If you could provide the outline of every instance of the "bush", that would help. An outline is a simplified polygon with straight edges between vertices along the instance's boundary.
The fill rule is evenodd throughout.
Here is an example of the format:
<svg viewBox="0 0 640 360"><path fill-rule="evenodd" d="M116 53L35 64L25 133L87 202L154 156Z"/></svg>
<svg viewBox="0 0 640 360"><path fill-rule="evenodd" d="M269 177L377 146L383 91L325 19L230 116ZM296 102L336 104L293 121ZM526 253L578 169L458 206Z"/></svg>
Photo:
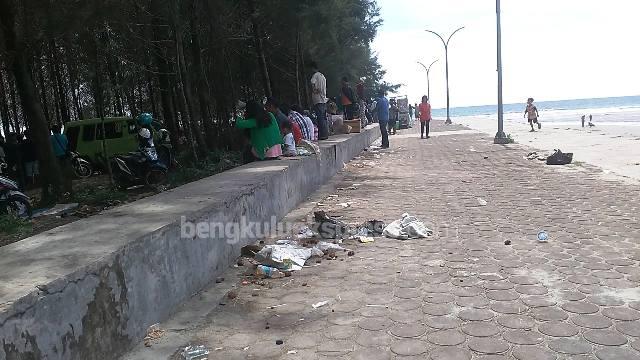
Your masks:
<svg viewBox="0 0 640 360"><path fill-rule="evenodd" d="M179 186L189 182L195 181L230 169L238 166L242 164L240 152L226 151L215 151L209 153L205 158L201 158L197 163L187 162L183 163L184 159L189 159L188 154L180 154L178 162L184 165L169 174L169 184L173 187Z"/></svg>
<svg viewBox="0 0 640 360"><path fill-rule="evenodd" d="M0 215L0 233L8 235L18 235L21 237L28 234L32 231L32 224L30 220L24 218L20 218L9 214Z"/></svg>

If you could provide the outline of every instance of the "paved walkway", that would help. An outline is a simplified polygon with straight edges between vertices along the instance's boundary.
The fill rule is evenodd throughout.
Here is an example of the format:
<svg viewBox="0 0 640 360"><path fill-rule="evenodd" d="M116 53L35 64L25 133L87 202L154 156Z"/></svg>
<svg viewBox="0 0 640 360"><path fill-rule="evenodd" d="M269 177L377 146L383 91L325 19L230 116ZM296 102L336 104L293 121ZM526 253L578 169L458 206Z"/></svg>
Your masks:
<svg viewBox="0 0 640 360"><path fill-rule="evenodd" d="M554 170L538 162L523 159L528 149L518 145L504 147L491 144L490 137L436 123L432 139L422 140L410 129L391 137L391 149L380 153L365 152L313 198L291 214L288 220L306 219L319 201L333 214L353 223L375 218L390 222L406 211L423 219L437 234L429 239L403 241L379 238L372 244L349 244L357 253L301 270L287 279L269 280L269 286L238 286L237 296L205 317L198 327L182 333L190 339L215 349L210 359L449 359L517 359L521 360L576 359L626 360L640 358L640 224L639 220L640 192L637 186L602 180L594 170L575 167ZM545 229L550 237L549 243L537 243L536 232ZM311 304L328 299L331 304L314 310ZM337 204L351 201L349 208Z"/></svg>

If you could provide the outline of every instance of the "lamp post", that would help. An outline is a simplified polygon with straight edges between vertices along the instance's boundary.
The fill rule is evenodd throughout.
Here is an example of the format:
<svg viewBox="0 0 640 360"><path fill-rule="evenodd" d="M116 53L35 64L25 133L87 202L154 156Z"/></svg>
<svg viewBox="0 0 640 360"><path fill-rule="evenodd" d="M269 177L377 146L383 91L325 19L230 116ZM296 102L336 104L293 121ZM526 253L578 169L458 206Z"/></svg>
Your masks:
<svg viewBox="0 0 640 360"><path fill-rule="evenodd" d="M429 75L431 67L439 60L437 59L431 63L428 67L419 61L417 63L422 66L425 70L427 74L427 83L428 87L427 96L430 100L430 80Z"/></svg>
<svg viewBox="0 0 640 360"><path fill-rule="evenodd" d="M444 38L441 35L433 31L426 29L425 31L429 32L437 36L442 42L444 46L445 52L445 73L446 87L447 109L447 119L445 124L451 124L452 122L450 118L450 105L449 86L448 73L449 75L448 56L448 49L449 43L453 35L464 28L464 26L454 30L445 42Z"/></svg>
<svg viewBox="0 0 640 360"><path fill-rule="evenodd" d="M497 62L498 84L498 130L495 136L494 141L495 144L505 144L509 142L509 140L504 132L503 125L503 120L504 116L503 111L503 103L502 88L503 84L502 73L501 45L501 24L500 17L501 13L500 8L500 0L496 0L496 8L497 30Z"/></svg>

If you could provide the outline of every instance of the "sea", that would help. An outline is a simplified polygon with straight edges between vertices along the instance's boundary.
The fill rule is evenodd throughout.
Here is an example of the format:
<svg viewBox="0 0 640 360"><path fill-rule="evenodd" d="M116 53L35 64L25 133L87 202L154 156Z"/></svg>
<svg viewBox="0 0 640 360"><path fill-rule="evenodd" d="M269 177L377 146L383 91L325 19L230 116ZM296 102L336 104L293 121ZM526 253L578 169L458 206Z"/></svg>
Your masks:
<svg viewBox="0 0 640 360"><path fill-rule="evenodd" d="M634 111L634 109L640 112L640 96L624 96L622 97L615 97L567 100L547 101L536 101L535 103L542 117L545 113L561 115L578 114L582 114L611 115L619 112ZM497 105L485 105L483 106L453 107L450 112L452 117L466 117L475 116L482 117L497 114ZM525 103L516 103L512 104L503 104L505 114L524 113ZM616 122L640 122L640 118L624 116L615 118ZM446 117L446 108L433 110L433 117ZM603 121L614 118L611 116L600 116Z"/></svg>

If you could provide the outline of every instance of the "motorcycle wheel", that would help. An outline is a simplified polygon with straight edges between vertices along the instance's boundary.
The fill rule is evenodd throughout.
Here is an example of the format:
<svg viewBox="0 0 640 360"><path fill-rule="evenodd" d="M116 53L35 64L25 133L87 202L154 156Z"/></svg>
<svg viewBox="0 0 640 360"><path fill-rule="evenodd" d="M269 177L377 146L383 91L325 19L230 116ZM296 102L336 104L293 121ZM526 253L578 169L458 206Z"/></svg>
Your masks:
<svg viewBox="0 0 640 360"><path fill-rule="evenodd" d="M85 162L81 162L75 161L73 164L73 170L76 177L81 178L87 178L91 176L93 172L93 170L90 164Z"/></svg>
<svg viewBox="0 0 640 360"><path fill-rule="evenodd" d="M32 209L31 205L28 200L22 197L18 196L11 196L7 199L6 206L3 210L4 213L11 214L17 217L24 218L30 218L32 215Z"/></svg>
<svg viewBox="0 0 640 360"><path fill-rule="evenodd" d="M160 185L164 184L166 181L167 175L165 171L155 169L151 169L153 170L148 171L145 176L145 183L148 187L155 188Z"/></svg>

